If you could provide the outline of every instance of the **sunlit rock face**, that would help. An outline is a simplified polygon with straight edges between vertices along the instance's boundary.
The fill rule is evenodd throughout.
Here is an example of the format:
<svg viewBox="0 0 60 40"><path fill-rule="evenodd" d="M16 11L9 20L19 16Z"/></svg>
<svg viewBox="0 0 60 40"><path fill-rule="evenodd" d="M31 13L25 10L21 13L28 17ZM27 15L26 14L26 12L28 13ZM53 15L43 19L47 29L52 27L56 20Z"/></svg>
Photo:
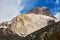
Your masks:
<svg viewBox="0 0 60 40"><path fill-rule="evenodd" d="M53 16L50 16L51 14L50 15L47 15L48 13L45 14L40 14L40 10L38 10L38 12L37 11L33 11L26 14L23 14L23 15L19 15L13 18L11 21L8 21L7 23L5 22L3 25L1 24L1 26L5 26L5 27L1 27L1 28L5 28L6 29L6 26L7 28L10 28L11 31L15 34L19 35L19 36L22 36L24 37L46 26L53 24L54 23L59 21L54 17ZM39 9L41 9L40 7ZM45 13L45 12L42 12ZM39 12L39 13L38 13ZM5 24L6 23L6 24Z"/></svg>
<svg viewBox="0 0 60 40"><path fill-rule="evenodd" d="M11 28L13 32L21 36L27 36L27 35L32 33L33 32L42 28L48 25L55 23L57 20L51 17L39 14L35 15L37 14L25 14L23 15L18 16L15 18L13 18L12 23L12 27Z"/></svg>

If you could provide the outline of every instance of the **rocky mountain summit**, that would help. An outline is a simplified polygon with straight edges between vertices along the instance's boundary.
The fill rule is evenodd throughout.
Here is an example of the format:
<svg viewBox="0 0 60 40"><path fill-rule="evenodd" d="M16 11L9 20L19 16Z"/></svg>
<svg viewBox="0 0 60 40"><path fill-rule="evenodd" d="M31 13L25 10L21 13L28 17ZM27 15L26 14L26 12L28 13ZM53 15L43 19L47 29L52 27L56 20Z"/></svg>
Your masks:
<svg viewBox="0 0 60 40"><path fill-rule="evenodd" d="M36 8L35 8L30 12L28 13L40 14L48 16L55 18L57 18L53 16L50 11L47 7L40 7L42 8L38 7Z"/></svg>
<svg viewBox="0 0 60 40"><path fill-rule="evenodd" d="M19 15L15 17L10 21L0 23L0 32L4 32L0 34L3 35L3 33L6 35L11 35L9 34L18 35L20 37L24 37L28 36L28 35L33 33L47 26L50 27L47 25L51 25L57 23L58 21L50 12L48 8L44 7L39 8L38 6L38 8L34 8L31 12L27 13L28 14ZM53 26L52 25L52 27L53 27ZM48 29L48 28L47 27L47 29ZM53 31L53 28L52 29ZM38 32L37 33L38 35ZM27 39L26 38L26 40L27 40Z"/></svg>

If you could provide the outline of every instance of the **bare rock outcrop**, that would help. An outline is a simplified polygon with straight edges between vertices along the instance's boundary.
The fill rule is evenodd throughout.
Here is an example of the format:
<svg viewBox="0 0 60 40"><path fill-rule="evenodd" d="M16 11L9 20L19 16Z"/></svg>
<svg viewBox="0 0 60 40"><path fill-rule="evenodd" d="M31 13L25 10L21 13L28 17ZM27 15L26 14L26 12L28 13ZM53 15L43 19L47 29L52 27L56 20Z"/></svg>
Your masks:
<svg viewBox="0 0 60 40"><path fill-rule="evenodd" d="M26 36L37 30L38 30L48 25L50 25L56 22L57 20L57 19L47 16L39 14L35 15L37 14L23 14L25 15L18 16L14 18L13 18L11 26L12 31L21 36Z"/></svg>

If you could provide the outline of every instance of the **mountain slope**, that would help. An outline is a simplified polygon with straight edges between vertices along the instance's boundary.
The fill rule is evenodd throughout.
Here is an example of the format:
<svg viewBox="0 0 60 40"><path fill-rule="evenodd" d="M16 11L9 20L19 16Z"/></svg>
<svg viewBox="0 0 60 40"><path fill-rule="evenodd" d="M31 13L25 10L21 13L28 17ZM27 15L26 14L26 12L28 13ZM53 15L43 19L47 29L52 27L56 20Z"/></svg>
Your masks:
<svg viewBox="0 0 60 40"><path fill-rule="evenodd" d="M51 25L46 26L30 34L25 37L20 36L16 34L13 34L12 31L10 35L9 30L9 28L7 32L6 30L7 35L5 35L3 31L0 29L0 40L60 40L60 22L56 22L58 23L55 23Z"/></svg>

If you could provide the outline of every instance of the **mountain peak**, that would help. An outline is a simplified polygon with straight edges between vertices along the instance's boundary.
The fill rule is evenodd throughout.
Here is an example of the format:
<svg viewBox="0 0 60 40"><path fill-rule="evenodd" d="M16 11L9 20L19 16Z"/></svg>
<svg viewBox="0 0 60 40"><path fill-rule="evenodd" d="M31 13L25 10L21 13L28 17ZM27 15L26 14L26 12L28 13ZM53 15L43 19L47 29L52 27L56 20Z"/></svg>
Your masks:
<svg viewBox="0 0 60 40"><path fill-rule="evenodd" d="M48 16L55 18L57 17L54 17L50 11L47 7L37 7L33 9L32 8L32 12L31 10L30 13L39 14L45 15Z"/></svg>
<svg viewBox="0 0 60 40"><path fill-rule="evenodd" d="M59 21L56 18L54 18L54 16L52 14L50 14L50 11L46 7L42 7L42 8L36 8L32 10L32 11L26 14L23 14L23 15L19 15L13 18L11 21L7 21L7 22L0 23L0 29L3 30L4 33L6 34L5 32L6 32L7 28L9 31L12 31L13 33L18 35L24 37L36 31L36 30L38 30L46 26L53 24ZM50 15L52 15L50 16ZM2 28L2 29L1 28ZM10 30L9 29L10 29ZM9 33L10 33L10 32Z"/></svg>

